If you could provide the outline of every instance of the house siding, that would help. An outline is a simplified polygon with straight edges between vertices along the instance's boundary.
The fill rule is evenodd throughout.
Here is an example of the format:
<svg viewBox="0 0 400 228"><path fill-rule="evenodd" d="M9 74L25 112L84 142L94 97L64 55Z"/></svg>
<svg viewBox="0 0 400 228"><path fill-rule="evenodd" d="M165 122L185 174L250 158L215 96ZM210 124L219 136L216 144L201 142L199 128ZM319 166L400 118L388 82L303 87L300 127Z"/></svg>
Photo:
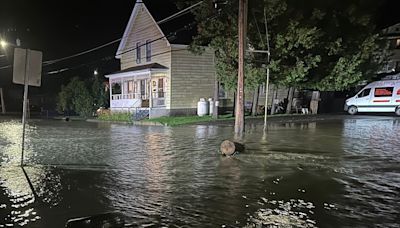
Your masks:
<svg viewBox="0 0 400 228"><path fill-rule="evenodd" d="M181 45L172 45L171 80L171 109L183 110L186 109L197 109L197 103L200 98L209 98L213 97L215 77L215 69L213 61L214 54L212 50L207 48L205 52L201 55L196 55L187 50L187 46ZM188 110L187 113L191 113Z"/></svg>
<svg viewBox="0 0 400 228"><path fill-rule="evenodd" d="M123 70L140 65L143 65L151 63L158 63L165 66L171 70L171 47L166 37L151 43L152 56L150 62L146 62L146 49L145 44L147 39L152 41L160 38L165 35L159 30L158 26L143 3L138 5L138 13L135 18L133 23L129 29L129 33L125 46L123 50L130 50L136 48L136 43L140 41L142 45L145 45L141 47L141 62L138 64L136 61L136 50L131 51L121 55L120 60L121 70ZM166 83L166 108L170 108L170 101L171 99L170 94L171 90L170 75L171 75L170 70L168 70L167 74Z"/></svg>

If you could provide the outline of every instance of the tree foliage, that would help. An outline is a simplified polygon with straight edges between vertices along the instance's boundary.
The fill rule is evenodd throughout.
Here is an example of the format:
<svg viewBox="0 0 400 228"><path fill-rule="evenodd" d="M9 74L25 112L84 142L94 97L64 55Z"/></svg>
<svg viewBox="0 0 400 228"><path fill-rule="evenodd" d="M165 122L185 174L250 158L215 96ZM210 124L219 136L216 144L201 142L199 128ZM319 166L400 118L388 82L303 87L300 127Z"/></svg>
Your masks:
<svg viewBox="0 0 400 228"><path fill-rule="evenodd" d="M73 111L80 115L80 116L87 117L91 116L95 110L99 107L104 107L107 103L107 97L101 82L97 77L91 82L91 88L87 86L85 82L81 80L77 77L75 77L65 86L63 86L58 96L57 108L59 112L69 112Z"/></svg>
<svg viewBox="0 0 400 228"><path fill-rule="evenodd" d="M303 1L291 0L249 0L247 41L250 48L266 50L268 42L270 44L271 60L269 65L271 69L271 80L276 84L293 87L326 90L343 90L355 85L362 80L368 79L374 76L382 61L382 51L385 45L379 39L374 23L373 12L377 8L377 1L369 0L353 0L343 1L327 0L323 1L309 0L305 5ZM202 51L200 46L210 45L215 51L217 72L219 79L227 89L232 90L236 88L238 49L237 28L238 0L227 1L216 10L212 0L205 0L203 4L193 12L198 23L198 33L192 44L192 50L196 52ZM246 88L253 88L265 81L265 72L261 65L267 61L265 54L249 54L246 59ZM190 1L176 0L178 7L185 7L198 1Z"/></svg>

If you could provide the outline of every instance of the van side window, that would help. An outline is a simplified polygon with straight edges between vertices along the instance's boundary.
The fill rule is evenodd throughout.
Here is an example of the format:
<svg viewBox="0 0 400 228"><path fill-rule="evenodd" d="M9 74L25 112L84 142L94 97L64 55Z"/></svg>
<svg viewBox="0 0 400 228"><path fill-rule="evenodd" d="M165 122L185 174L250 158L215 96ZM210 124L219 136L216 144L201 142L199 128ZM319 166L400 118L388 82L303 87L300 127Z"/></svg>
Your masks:
<svg viewBox="0 0 400 228"><path fill-rule="evenodd" d="M368 88L366 89L365 89L360 93L359 94L357 97L359 98L369 96L371 89L372 88Z"/></svg>
<svg viewBox="0 0 400 228"><path fill-rule="evenodd" d="M391 87L382 87L378 88L375 88L375 97L391 97L393 94L393 89L395 88Z"/></svg>

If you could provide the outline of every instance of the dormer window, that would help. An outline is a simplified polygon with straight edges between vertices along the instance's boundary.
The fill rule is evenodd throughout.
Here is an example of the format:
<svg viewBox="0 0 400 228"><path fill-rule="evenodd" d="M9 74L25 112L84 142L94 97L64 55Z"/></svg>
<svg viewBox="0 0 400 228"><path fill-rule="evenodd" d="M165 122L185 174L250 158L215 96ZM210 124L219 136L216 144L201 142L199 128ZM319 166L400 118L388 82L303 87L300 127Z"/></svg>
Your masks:
<svg viewBox="0 0 400 228"><path fill-rule="evenodd" d="M136 44L136 63L139 64L141 63L141 44L142 43L138 42Z"/></svg>
<svg viewBox="0 0 400 228"><path fill-rule="evenodd" d="M151 40L146 40L146 60L147 62L151 62L152 53L151 46Z"/></svg>

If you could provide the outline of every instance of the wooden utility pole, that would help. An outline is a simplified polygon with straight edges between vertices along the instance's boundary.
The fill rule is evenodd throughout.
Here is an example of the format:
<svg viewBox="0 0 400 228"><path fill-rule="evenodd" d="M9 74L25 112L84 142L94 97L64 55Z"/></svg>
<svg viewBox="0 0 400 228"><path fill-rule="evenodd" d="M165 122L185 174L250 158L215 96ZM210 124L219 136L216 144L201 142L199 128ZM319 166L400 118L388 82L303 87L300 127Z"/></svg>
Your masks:
<svg viewBox="0 0 400 228"><path fill-rule="evenodd" d="M6 110L4 101L4 97L3 88L0 88L0 105L2 112L2 114L6 114Z"/></svg>
<svg viewBox="0 0 400 228"><path fill-rule="evenodd" d="M239 0L239 17L238 22L239 48L238 71L237 95L236 101L235 124L235 134L241 136L244 132L244 81L245 75L244 64L244 60L246 48L246 41L247 19L247 12L248 0Z"/></svg>
<svg viewBox="0 0 400 228"><path fill-rule="evenodd" d="M214 71L215 78L214 89L214 101L213 105L214 105L213 109L213 113L212 115L213 119L218 119L218 115L219 115L218 111L219 103L219 83L216 72ZM213 58L214 70L215 68L215 52Z"/></svg>

